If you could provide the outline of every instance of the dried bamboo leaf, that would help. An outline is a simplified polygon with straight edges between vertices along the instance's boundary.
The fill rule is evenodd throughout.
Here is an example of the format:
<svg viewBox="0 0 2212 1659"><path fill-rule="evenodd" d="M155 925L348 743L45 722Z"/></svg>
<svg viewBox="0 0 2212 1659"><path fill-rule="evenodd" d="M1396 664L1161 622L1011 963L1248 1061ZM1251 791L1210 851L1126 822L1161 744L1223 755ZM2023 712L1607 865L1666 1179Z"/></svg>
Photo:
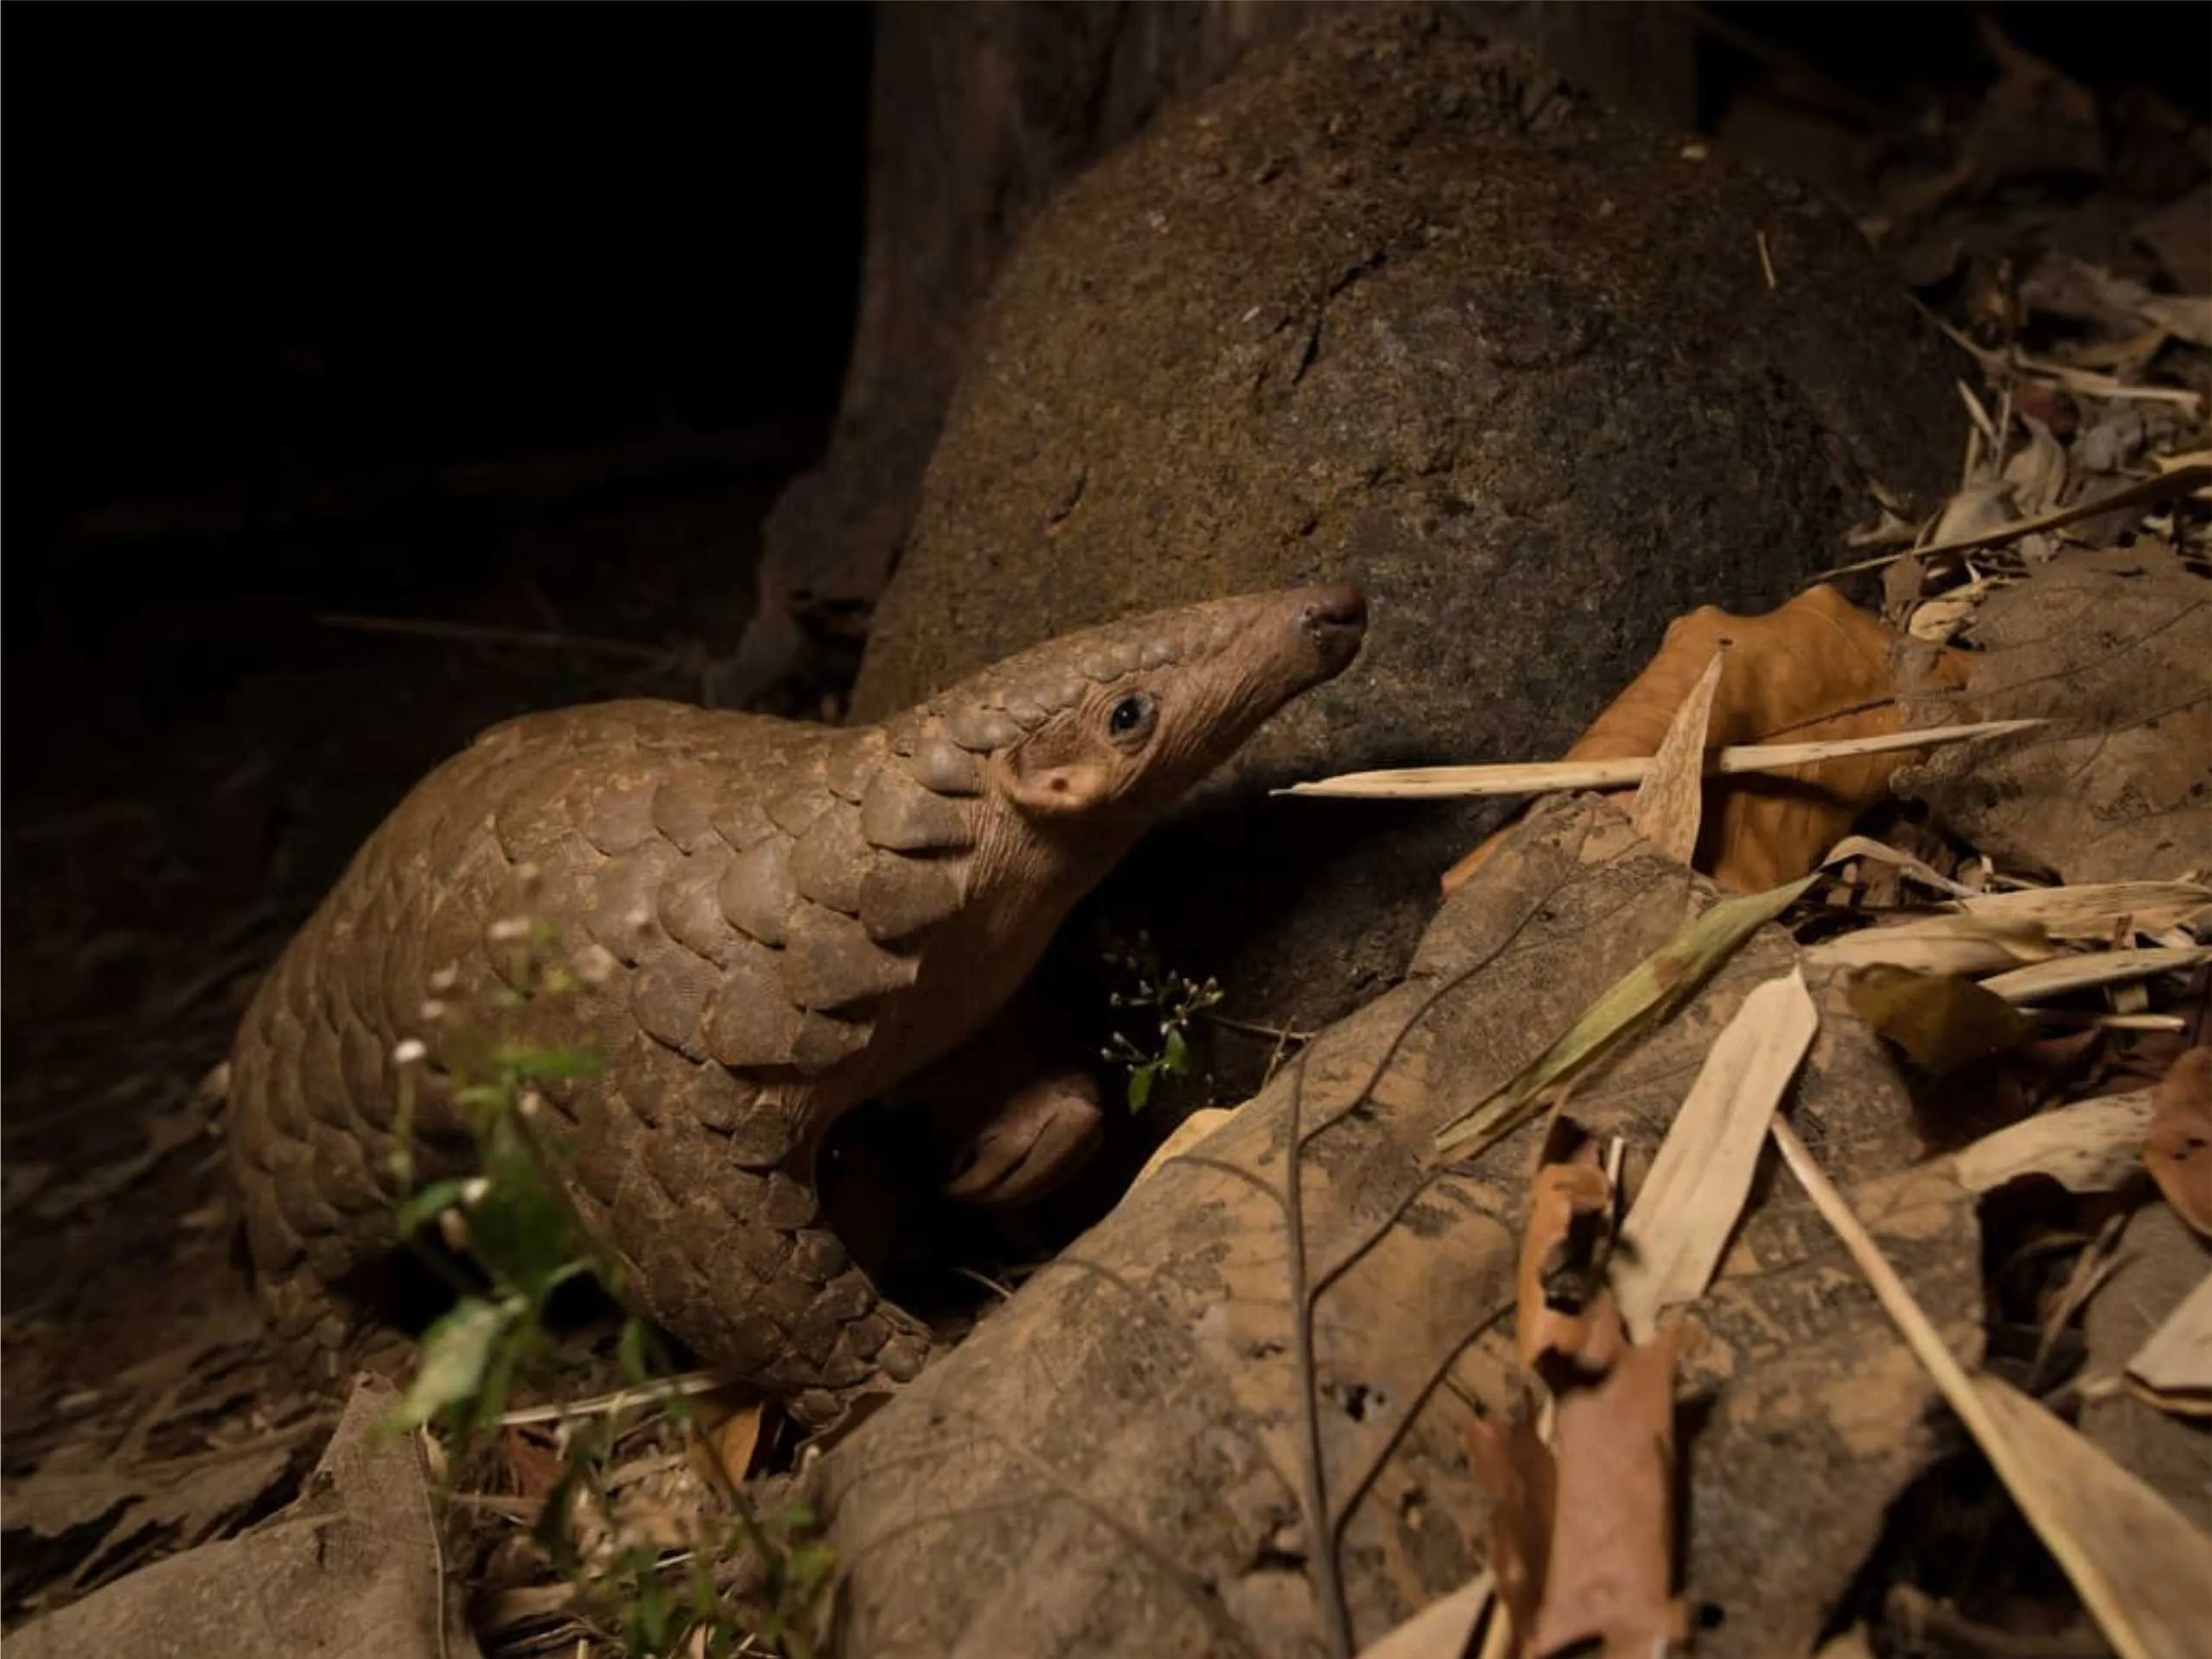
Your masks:
<svg viewBox="0 0 2212 1659"><path fill-rule="evenodd" d="M1877 1296L2068 1577L2122 1659L2165 1659L2202 1654L2202 1586L2212 1581L2212 1544L2160 1497L2031 1401L1992 1376L1969 1377L1843 1197L1787 1124L1777 1116L1770 1128L1792 1171L1847 1247Z"/></svg>
<svg viewBox="0 0 2212 1659"><path fill-rule="evenodd" d="M2205 1615L2206 1585L2212 1582L2212 1541L2189 1523L2164 1499L2032 1400L1993 1376L1983 1375L1973 1385L2003 1438L2003 1456L1983 1445L2024 1513L2058 1558L2113 1646L2130 1659L2203 1659L2212 1637ZM2062 1551L2052 1541L2055 1531L2068 1535L2069 1547Z"/></svg>
<svg viewBox="0 0 2212 1659"><path fill-rule="evenodd" d="M1866 836L1852 835L1838 842L1819 862L1823 870L1858 858L1871 858L1891 865L1913 879L1957 898L1975 897L1974 890L1941 874L1917 858Z"/></svg>
<svg viewBox="0 0 2212 1659"><path fill-rule="evenodd" d="M1808 877L1768 891L1721 900L1692 921L1672 941L1619 981L1548 1050L1505 1088L1437 1133L1438 1152L1470 1158L1533 1116L1550 1091L1578 1075L1637 1033L1665 1019L1702 985L1756 930L1782 914L1812 886L1817 877Z"/></svg>
<svg viewBox="0 0 2212 1659"><path fill-rule="evenodd" d="M1766 1136L1766 1128L1818 1030L1819 1015L1800 971L1755 988L1712 1049L1636 1196L1622 1230L1627 1247L1614 1255L1613 1284L1623 1318L1635 1342L1648 1342L1666 1307L1700 1297L1717 1267L1749 1194Z"/></svg>
<svg viewBox="0 0 2212 1659"><path fill-rule="evenodd" d="M2055 950L2043 929L2033 923L1998 921L1974 915L1944 913L1862 929L1807 947L1804 954L1807 964L1825 967L1863 968L1881 965L1928 973L1976 974L2004 970L2049 959Z"/></svg>
<svg viewBox="0 0 2212 1659"><path fill-rule="evenodd" d="M1507 795L1619 788L1640 783L1654 764L1649 756L1606 760L1393 769L1340 775L1275 789L1272 794L1333 798L1439 799ZM1731 746L1709 752L1706 776L1780 771L1818 763L2007 736L2047 723L2038 719L1983 722L1832 741Z"/></svg>
<svg viewBox="0 0 2212 1659"><path fill-rule="evenodd" d="M1703 779L1712 709L1725 660L1724 649L1715 649L1703 674L1675 713L1635 797L1629 817L1640 834L1658 848L1687 865L1692 863L1702 820Z"/></svg>
<svg viewBox="0 0 2212 1659"><path fill-rule="evenodd" d="M2142 1168L2141 1148L2152 1113L2151 1092L2142 1090L2088 1100L2033 1116L1979 1139L1952 1156L1959 1184L1977 1193L1990 1191L2011 1180L2043 1174L2076 1193L2110 1191L2124 1186Z"/></svg>
<svg viewBox="0 0 2212 1659"><path fill-rule="evenodd" d="M2131 982L2212 961L2212 948L2198 947L2106 952L2053 960L2007 972L1982 981L1982 988L2014 1003L2032 1002L2085 989Z"/></svg>
<svg viewBox="0 0 2212 1659"><path fill-rule="evenodd" d="M2129 1379L2141 1385L2153 1401L2166 1409L2190 1415L2212 1414L2212 1272L2208 1272L2195 1289L2165 1319L2127 1362Z"/></svg>
<svg viewBox="0 0 2212 1659"><path fill-rule="evenodd" d="M2034 925L2057 939L2109 939L2120 923L2126 922L2132 931L2156 934L2212 913L2212 888L2190 881L2123 881L2033 889L1974 896L1962 901L1964 912L1996 925Z"/></svg>

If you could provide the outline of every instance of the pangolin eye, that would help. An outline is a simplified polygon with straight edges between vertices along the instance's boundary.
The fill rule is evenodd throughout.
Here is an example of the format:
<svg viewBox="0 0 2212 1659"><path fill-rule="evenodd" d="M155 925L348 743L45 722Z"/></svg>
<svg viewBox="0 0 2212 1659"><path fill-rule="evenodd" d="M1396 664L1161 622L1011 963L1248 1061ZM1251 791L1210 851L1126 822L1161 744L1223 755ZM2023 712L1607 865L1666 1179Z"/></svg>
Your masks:
<svg viewBox="0 0 2212 1659"><path fill-rule="evenodd" d="M1150 724L1152 714L1152 703L1150 698L1141 693L1129 693L1117 699L1109 711L1107 724L1109 734L1117 738L1125 738L1139 733Z"/></svg>

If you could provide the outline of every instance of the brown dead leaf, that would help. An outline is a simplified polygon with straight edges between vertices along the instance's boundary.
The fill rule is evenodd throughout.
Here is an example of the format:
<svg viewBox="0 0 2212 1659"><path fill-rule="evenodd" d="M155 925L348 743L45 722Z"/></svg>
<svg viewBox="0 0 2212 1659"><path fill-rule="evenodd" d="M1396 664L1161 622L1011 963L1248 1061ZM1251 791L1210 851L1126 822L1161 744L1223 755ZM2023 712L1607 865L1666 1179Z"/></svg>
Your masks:
<svg viewBox="0 0 2212 1659"><path fill-rule="evenodd" d="M500 1430L500 1450L518 1496L542 1503L559 1484L567 1471L567 1462L548 1436L520 1426L508 1426Z"/></svg>
<svg viewBox="0 0 2212 1659"><path fill-rule="evenodd" d="M1930 1075L1940 1076L1976 1061L2017 1048L2034 1035L2033 1023L2005 1000L1970 980L1947 974L1927 973L1884 962L1857 969L1848 982L1847 995L1852 1009L1873 1029Z"/></svg>
<svg viewBox="0 0 2212 1659"><path fill-rule="evenodd" d="M708 1438L724 1478L732 1488L740 1486L749 1476L762 1436L764 1407L757 1401L735 1411L709 1430Z"/></svg>
<svg viewBox="0 0 2212 1659"><path fill-rule="evenodd" d="M1973 652L1938 654L1919 641L1897 645L1897 687L1913 728L1975 718L2049 718L2049 726L1964 751L1926 753L1896 769L1896 788L1928 804L1950 830L2012 869L2053 870L2071 884L2174 877L2212 867L2212 587L2168 550L2142 544L2126 550L2073 552L1987 596L1972 624Z"/></svg>
<svg viewBox="0 0 2212 1659"><path fill-rule="evenodd" d="M1723 643L1729 645L1705 738L1708 746L1852 738L1896 732L1903 718L1890 701L1890 635L1877 619L1852 605L1832 587L1816 585L1769 614L1742 617L1707 606L1674 621L1654 660L1568 752L1573 761L1648 756L1655 754L1677 714ZM1725 886L1750 892L1807 873L1886 786L1899 756L1878 754L1814 763L1782 774L1705 778L1695 865ZM1449 894L1487 857L1488 841L1446 874L1444 890Z"/></svg>
<svg viewBox="0 0 2212 1659"><path fill-rule="evenodd" d="M1692 862L1701 825L1704 775L1712 708L1724 667L1724 648L1715 652L1706 667L1676 711L1655 754L1654 768L1636 790L1630 818L1639 833L1661 850L1686 864Z"/></svg>
<svg viewBox="0 0 2212 1659"><path fill-rule="evenodd" d="M2199 1046L2179 1056L2153 1094L2153 1114L2144 1147L2144 1161L2171 1207L2201 1235L2212 1237L2212 1046Z"/></svg>
<svg viewBox="0 0 2212 1659"><path fill-rule="evenodd" d="M1609 1655L1652 1654L1667 1651L1686 1636L1685 1609L1670 1592L1674 1548L1674 1369L1684 1327L1676 1324L1648 1343L1627 1345L1602 1381L1568 1390L1558 1401L1555 1434L1555 1506L1544 1597L1530 1632L1524 1653L1550 1656L1596 1638Z"/></svg>
<svg viewBox="0 0 2212 1659"><path fill-rule="evenodd" d="M1531 1403L1525 1399L1503 1427L1495 1418L1480 1420L1469 1429L1468 1450L1478 1482L1494 1497L1489 1524L1489 1565L1498 1595L1517 1635L1535 1630L1548 1571L1556 1506L1557 1472L1552 1453L1540 1437Z"/></svg>
<svg viewBox="0 0 2212 1659"><path fill-rule="evenodd" d="M1539 1375L1556 1362L1587 1372L1601 1371L1612 1362L1617 1346L1618 1318L1605 1286L1614 1220L1614 1186L1598 1163L1597 1144L1585 1140L1571 1158L1539 1166L1531 1184L1528 1218L1517 1267L1517 1325L1521 1363Z"/></svg>

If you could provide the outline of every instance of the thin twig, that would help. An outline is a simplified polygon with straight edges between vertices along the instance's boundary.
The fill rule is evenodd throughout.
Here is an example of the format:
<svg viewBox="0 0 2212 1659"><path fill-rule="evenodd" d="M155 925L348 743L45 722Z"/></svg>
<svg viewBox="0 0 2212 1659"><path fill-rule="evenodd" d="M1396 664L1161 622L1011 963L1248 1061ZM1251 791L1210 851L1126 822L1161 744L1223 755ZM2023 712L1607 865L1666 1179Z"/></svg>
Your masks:
<svg viewBox="0 0 2212 1659"><path fill-rule="evenodd" d="M1274 789L1272 794L1328 797L1433 799L1620 788L1638 783L1655 764L1650 756L1602 760L1412 768L1346 774ZM1731 746L1707 752L1705 776L1775 771L1836 759L2005 736L2049 724L2043 719L2017 719L1923 728L1861 738Z"/></svg>
<svg viewBox="0 0 2212 1659"><path fill-rule="evenodd" d="M322 626L352 631L400 635L462 643L545 649L643 662L672 669L681 665L681 654L667 648L550 631L492 627L434 619L392 617L326 611L316 618Z"/></svg>
<svg viewBox="0 0 2212 1659"><path fill-rule="evenodd" d="M2126 487L2097 498L2010 521L1985 531L1833 567L1817 575L1812 586L1839 576L1882 568L1909 557L1929 557L1986 548L2030 534L2052 530L2111 510L2157 504L2212 483L2212 465L2182 468Z"/></svg>
<svg viewBox="0 0 2212 1659"><path fill-rule="evenodd" d="M657 1404L672 1399L695 1397L729 1386L729 1380L708 1372L694 1372L590 1398L583 1401L514 1409L502 1414L497 1420L504 1427L573 1420L588 1416L613 1414L634 1406Z"/></svg>

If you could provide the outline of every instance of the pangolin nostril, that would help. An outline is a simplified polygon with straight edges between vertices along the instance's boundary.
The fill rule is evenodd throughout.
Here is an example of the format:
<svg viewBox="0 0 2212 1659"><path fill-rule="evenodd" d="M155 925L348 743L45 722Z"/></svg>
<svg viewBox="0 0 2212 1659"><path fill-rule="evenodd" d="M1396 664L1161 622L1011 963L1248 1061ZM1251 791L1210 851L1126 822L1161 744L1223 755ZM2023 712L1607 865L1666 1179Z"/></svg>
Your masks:
<svg viewBox="0 0 2212 1659"><path fill-rule="evenodd" d="M1367 616L1367 600L1363 590L1348 583L1322 590L1306 607L1306 622L1336 628L1353 628L1363 625Z"/></svg>

